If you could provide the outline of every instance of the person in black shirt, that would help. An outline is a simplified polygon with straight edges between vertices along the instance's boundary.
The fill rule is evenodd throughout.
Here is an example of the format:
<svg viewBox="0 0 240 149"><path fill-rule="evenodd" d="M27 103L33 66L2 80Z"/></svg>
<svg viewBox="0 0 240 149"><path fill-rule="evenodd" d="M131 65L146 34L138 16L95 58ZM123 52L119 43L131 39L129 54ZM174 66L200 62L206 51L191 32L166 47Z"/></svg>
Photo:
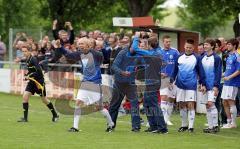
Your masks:
<svg viewBox="0 0 240 149"><path fill-rule="evenodd" d="M22 49L23 54L26 59L27 66L28 72L25 76L25 80L29 81L28 82L28 83L25 90L23 94L23 103L24 117L17 121L20 122L28 122L28 111L29 105L28 103L30 96L35 94L36 93L40 95L43 103L51 110L52 114L52 121L55 122L57 121L59 117L54 108L52 103L47 99L46 94L44 79L44 74L43 76L42 70L40 66L36 57L32 56L30 50L29 52L29 47L25 46L23 46Z"/></svg>

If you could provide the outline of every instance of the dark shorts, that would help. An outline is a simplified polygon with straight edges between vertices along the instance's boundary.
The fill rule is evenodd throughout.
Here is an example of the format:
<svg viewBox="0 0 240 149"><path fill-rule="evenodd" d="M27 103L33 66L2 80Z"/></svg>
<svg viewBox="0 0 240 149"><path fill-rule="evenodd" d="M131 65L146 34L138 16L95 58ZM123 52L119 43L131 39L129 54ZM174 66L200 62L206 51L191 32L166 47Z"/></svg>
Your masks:
<svg viewBox="0 0 240 149"><path fill-rule="evenodd" d="M25 91L31 92L33 96L35 93L37 94L41 96L41 97L45 97L46 95L45 84L43 83L39 83L43 86L43 90L38 88L36 84L34 83L36 82L30 81L29 81L26 87Z"/></svg>

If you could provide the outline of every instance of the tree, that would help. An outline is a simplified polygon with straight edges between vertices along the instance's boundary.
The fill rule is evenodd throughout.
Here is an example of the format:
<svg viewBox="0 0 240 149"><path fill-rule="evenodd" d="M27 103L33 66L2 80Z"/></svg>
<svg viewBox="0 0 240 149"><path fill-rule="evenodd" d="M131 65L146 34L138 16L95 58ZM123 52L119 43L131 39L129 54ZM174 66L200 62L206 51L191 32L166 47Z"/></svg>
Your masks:
<svg viewBox="0 0 240 149"><path fill-rule="evenodd" d="M59 28L64 28L64 21L71 21L74 27L78 29L82 29L82 28L90 30L94 28L103 30L108 31L113 31L114 29L112 26L112 18L117 16L122 17L126 17L131 16L136 17L145 16L151 13L158 17L160 19L164 17L164 14L161 14L162 8L156 7L161 4L162 4L167 0L115 0L111 1L99 0L98 1L94 0L80 0L82 1L74 0L39 0L41 4L41 16L45 18L49 18L51 20L58 19L59 23Z"/></svg>
<svg viewBox="0 0 240 149"><path fill-rule="evenodd" d="M127 5L128 5L128 10L130 13L132 17L137 17L146 16L150 13L154 15L160 19L164 17L165 15L160 13L165 9L158 7L168 0L125 0Z"/></svg>
<svg viewBox="0 0 240 149"><path fill-rule="evenodd" d="M117 14L111 12L114 11L114 8L117 8L119 14L124 13L126 14L127 12L116 7L114 6L117 6L116 1L94 0L80 0L82 1L74 0L40 0L42 6L41 15L42 17L46 18L50 18L50 20L58 19L59 24L59 28L64 28L64 22L67 21L71 21L75 28L88 28L86 27L90 26L88 25L102 23L98 21L102 21L108 17L110 17Z"/></svg>
<svg viewBox="0 0 240 149"><path fill-rule="evenodd" d="M178 14L182 21L178 24L182 24L180 26L189 28L193 30L199 31L201 32L203 37L207 37L217 26L221 26L225 25L226 21L230 19L234 19L236 23L237 18L240 8L240 1L238 0L231 0L233 1L225 0L210 0L212 1L206 0L182 0L183 7L180 7L179 10ZM235 36L239 36L239 35L236 31L239 30L239 24L236 24L234 32L235 32Z"/></svg>
<svg viewBox="0 0 240 149"><path fill-rule="evenodd" d="M59 28L64 28L64 21L71 21L73 25L76 30L81 29L91 30L95 29L99 29L110 32L116 30L112 25L112 17L120 17L141 16L152 15L160 20L165 16L162 13L163 9L158 6L167 0L113 0L109 1L101 0L39 0L0 0L0 33L4 39L8 39L7 37L9 28L42 28L48 31L51 29L53 19L58 19L60 23L59 24ZM134 6L134 10L130 8Z"/></svg>
<svg viewBox="0 0 240 149"><path fill-rule="evenodd" d="M18 1L12 0L0 0L0 34L2 35L5 42L8 41L8 36L9 28L26 28L24 29L31 28L40 27L43 20L39 18L39 10L40 10L38 1L36 0L16 0ZM29 7L29 4L31 4L31 7Z"/></svg>

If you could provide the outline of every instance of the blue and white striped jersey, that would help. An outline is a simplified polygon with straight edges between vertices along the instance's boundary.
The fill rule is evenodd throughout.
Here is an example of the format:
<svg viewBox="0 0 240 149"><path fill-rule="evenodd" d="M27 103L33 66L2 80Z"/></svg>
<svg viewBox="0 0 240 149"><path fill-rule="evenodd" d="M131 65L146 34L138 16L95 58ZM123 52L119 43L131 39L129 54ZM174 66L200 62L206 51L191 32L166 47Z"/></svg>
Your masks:
<svg viewBox="0 0 240 149"><path fill-rule="evenodd" d="M222 69L222 63L221 58L216 54L214 53L208 56L206 53L204 56L203 55L201 62L204 70L206 82L206 89L208 90L212 90L214 86L215 87L219 88L221 79Z"/></svg>
<svg viewBox="0 0 240 149"><path fill-rule="evenodd" d="M176 82L175 83L178 88L186 90L195 90L197 89L197 85L198 75L199 77L199 83L205 85L205 77L203 68L200 61L200 58L193 54L189 55L183 54L179 56L173 72L171 76L171 82L173 82L176 78Z"/></svg>

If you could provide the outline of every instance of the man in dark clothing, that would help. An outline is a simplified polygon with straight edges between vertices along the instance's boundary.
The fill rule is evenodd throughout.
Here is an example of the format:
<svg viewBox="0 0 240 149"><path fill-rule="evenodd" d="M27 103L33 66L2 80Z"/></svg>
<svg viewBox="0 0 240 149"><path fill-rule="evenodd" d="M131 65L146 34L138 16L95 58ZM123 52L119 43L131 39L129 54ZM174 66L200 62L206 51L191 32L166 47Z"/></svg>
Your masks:
<svg viewBox="0 0 240 149"><path fill-rule="evenodd" d="M69 44L70 42L71 46L74 42L74 37L75 39L74 33L73 26L72 28L71 22L65 22L65 26L69 29L70 33L68 35L68 32L64 30L57 30L57 25L58 21L56 20L54 20L53 22L52 33L53 31L53 36L55 40L60 39L61 43L61 45Z"/></svg>
<svg viewBox="0 0 240 149"><path fill-rule="evenodd" d="M109 46L103 49L102 48L102 52L104 57L104 64L109 64L109 68L107 72L108 74L112 74L112 72L110 72L110 69L114 60L117 56L118 54L122 49L122 48L118 46L118 41L117 37L112 35L112 36L109 37L108 42Z"/></svg>
<svg viewBox="0 0 240 149"><path fill-rule="evenodd" d="M112 95L112 99L110 103L109 112L114 123L115 124L113 128L109 127L108 127L106 131L110 132L116 127L116 123L118 115L118 111L123 99L125 95L129 100L131 104L131 109L132 127L132 131L135 132L139 132L140 130L140 120L138 102L137 94L137 90L134 80L135 82L135 57L132 57L131 53L130 53L129 49L125 49L121 51L120 51L116 58L113 62L111 69L114 75L115 82L114 82Z"/></svg>
<svg viewBox="0 0 240 149"><path fill-rule="evenodd" d="M26 75L25 80L29 80L29 81L26 87L25 91L23 95L23 103L24 117L19 120L18 122L28 122L28 111L29 105L28 103L30 96L35 94L36 93L40 95L43 102L50 110L52 113L52 121L55 122L57 121L59 117L54 108L52 103L47 99L46 94L45 84L44 80L44 76L41 68L36 57L32 56L30 50L29 52L29 47L25 46L23 46L22 49L23 54L26 59L27 66L28 72Z"/></svg>
<svg viewBox="0 0 240 149"><path fill-rule="evenodd" d="M146 130L146 132L159 133L165 134L168 133L168 130L165 122L163 116L161 109L158 104L158 101L157 92L160 88L161 84L161 64L162 66L161 53L159 49L157 37L152 37L148 39L149 46L149 50L145 50L138 48L140 33L138 32L137 31L133 40L132 48L134 52L138 55L143 56L145 63L146 67L145 68L145 80L146 88L144 94L144 102L143 104L146 111L146 115L150 126L150 128Z"/></svg>

